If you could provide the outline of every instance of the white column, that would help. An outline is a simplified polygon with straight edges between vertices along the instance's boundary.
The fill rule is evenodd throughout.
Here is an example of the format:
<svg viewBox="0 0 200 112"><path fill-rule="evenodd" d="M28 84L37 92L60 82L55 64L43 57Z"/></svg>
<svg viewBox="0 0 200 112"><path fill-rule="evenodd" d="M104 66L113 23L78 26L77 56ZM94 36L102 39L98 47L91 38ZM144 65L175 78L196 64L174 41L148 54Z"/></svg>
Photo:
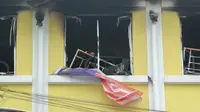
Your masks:
<svg viewBox="0 0 200 112"><path fill-rule="evenodd" d="M153 2L152 3L147 1L146 4L146 16L147 38L148 64L148 74L152 79L153 83L149 83L149 99L150 103L149 106L150 109L161 110L165 111L165 107L164 82L164 74L163 55L162 34L162 24L161 5L161 1ZM150 17L149 15L149 11L151 10L157 13L158 13L158 21L156 22L152 22Z"/></svg>
<svg viewBox="0 0 200 112"><path fill-rule="evenodd" d="M42 72L43 80L43 85L42 83L43 89L42 88L43 92L42 90L43 95L48 96L48 74L49 76L48 71L48 42L49 44L48 39L48 20L49 14L47 11L43 22L44 25L42 26L44 27L43 32L43 36L44 42L43 40L43 45L44 51L43 49L44 53L43 51L43 58L42 56L43 60L43 74ZM48 112L48 105L43 105L44 109L43 112ZM45 100L48 101L48 98Z"/></svg>
<svg viewBox="0 0 200 112"><path fill-rule="evenodd" d="M47 97L48 93L48 13L46 13L43 23L43 25L44 26L40 27L36 25L35 12L33 15L33 68L32 73L33 77L32 88L33 98L36 98L35 94L46 95ZM37 98L37 100L35 99L33 99L32 106L32 111L35 112L48 112L48 105L43 104L41 103L45 103L49 100L47 98L45 99ZM44 101L46 102L43 102Z"/></svg>
<svg viewBox="0 0 200 112"><path fill-rule="evenodd" d="M32 34L33 44L32 49L33 49L32 64L32 94L35 94L36 94L38 90L37 91L37 87L38 81L37 83L38 79L37 81L38 68L37 65L38 67L38 58L37 53L38 47L37 43L38 45L38 37L37 39L38 34L36 25L35 12L33 12L32 19L32 31L33 29ZM34 100L34 98L32 101L32 110L33 112L37 112L38 105ZM32 95L32 97L35 98L35 97L36 96Z"/></svg>

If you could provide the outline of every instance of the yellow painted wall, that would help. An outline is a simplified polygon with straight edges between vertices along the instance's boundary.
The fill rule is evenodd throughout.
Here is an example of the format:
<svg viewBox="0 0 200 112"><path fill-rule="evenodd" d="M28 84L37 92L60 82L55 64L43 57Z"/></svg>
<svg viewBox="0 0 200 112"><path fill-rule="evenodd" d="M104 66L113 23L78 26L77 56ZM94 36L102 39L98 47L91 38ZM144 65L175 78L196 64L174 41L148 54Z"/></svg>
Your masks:
<svg viewBox="0 0 200 112"><path fill-rule="evenodd" d="M15 94L8 92L4 92L0 91L0 95L1 95L5 96L2 98L4 99L0 98L0 108L10 108L20 110L32 111L32 103L30 97L29 100L31 101L27 101L23 98L25 97L16 96ZM32 93L32 86L30 85L8 85L4 86L6 85L2 85L3 87L6 86L4 87L8 89L15 90L25 92Z"/></svg>
<svg viewBox="0 0 200 112"><path fill-rule="evenodd" d="M59 70L59 68L64 66L64 15L62 13L52 12L49 15L49 28L48 26L49 30L49 60L48 58L49 62L49 74L50 74L54 73L58 68Z"/></svg>
<svg viewBox="0 0 200 112"><path fill-rule="evenodd" d="M28 11L22 11L18 13L17 20L17 31L16 48L16 74L19 75L31 75L32 73L32 11Z"/></svg>
<svg viewBox="0 0 200 112"><path fill-rule="evenodd" d="M16 74L19 75L31 75L32 73L32 11L28 11L22 11L18 13L17 20L17 31L16 50ZM0 91L0 95L1 95L5 96L2 98L4 99L0 98L0 107L3 108L9 108L23 110L31 111L32 109L32 103L30 97L29 100L31 101L25 101L24 99L20 99L24 97L21 97L17 96L8 92L4 92ZM32 86L30 85L0 85L2 86L9 89L14 90L21 91L25 92L32 93ZM14 96L15 98L15 99L13 98ZM17 98L19 99L16 99Z"/></svg>
<svg viewBox="0 0 200 112"><path fill-rule="evenodd" d="M81 100L85 100L95 102L97 102L109 104L115 104L117 103L113 103L110 99L106 97L103 91L103 89L101 85L50 85L49 88L49 95L51 96L55 96L69 98ZM146 85L129 85L132 87L138 89L143 92L144 92L144 95L142 96L143 100L137 103L136 103L135 107L144 108L148 108L148 86ZM80 112L72 109L59 108L54 106L53 106L49 106L49 112ZM94 106L88 106L84 104L83 104L79 106L85 106L93 109L104 110L105 110L105 108ZM125 112L127 111L123 111L115 109L110 109L109 108L109 112ZM73 105L70 106L77 105L78 104L72 103ZM106 109L107 110L108 112L108 109ZM68 105L70 105L69 103Z"/></svg>
<svg viewBox="0 0 200 112"><path fill-rule="evenodd" d="M63 29L63 16L62 14L53 12L55 13L50 13L49 18L49 68L49 73L56 72L54 71L62 66L63 66L64 62L63 57L64 59L64 54ZM74 98L92 101L104 103L112 104L112 101L104 95L103 89L101 85L50 85L49 90L49 95L56 96L60 96L70 98ZM142 75L143 74L147 74L146 44L146 28L145 11L140 11L133 13L133 44L134 42L133 49L138 51L136 52L138 53L133 53L134 59L135 60L140 59L140 63L138 60L134 65L135 69L134 69L136 74ZM143 92L144 93L142 97L143 99L142 101L138 103L134 106L144 108L148 108L148 86L146 85L128 85L139 90ZM49 112L77 112L74 110L70 110L64 109L49 105ZM123 111L119 111L117 109L113 110L108 111L110 112L125 112ZM103 109L101 108L96 108L99 109Z"/></svg>
<svg viewBox="0 0 200 112"><path fill-rule="evenodd" d="M181 50L181 27L179 17L177 13L176 12L168 11L163 11L162 14L162 29L163 43L163 47L164 65L164 71L165 75L182 75L182 67Z"/></svg>
<svg viewBox="0 0 200 112"><path fill-rule="evenodd" d="M147 75L147 46L146 29L146 11L144 10L140 10L142 11L134 11L132 15L132 36L133 43L132 41L133 49L133 68L134 74L139 75Z"/></svg>
<svg viewBox="0 0 200 112"><path fill-rule="evenodd" d="M200 96L199 98L200 92L200 85L166 85L165 88L165 93L166 99L165 97L166 103L166 110L170 112L200 112L199 104L200 102Z"/></svg>
<svg viewBox="0 0 200 112"><path fill-rule="evenodd" d="M181 26L178 14L176 12L168 11L163 11L162 14L163 41L164 59L164 63L165 75L183 75L182 70L181 48ZM166 106L166 110L170 112L200 112L199 103L200 99L199 94L200 96L200 85L165 85L165 94Z"/></svg>

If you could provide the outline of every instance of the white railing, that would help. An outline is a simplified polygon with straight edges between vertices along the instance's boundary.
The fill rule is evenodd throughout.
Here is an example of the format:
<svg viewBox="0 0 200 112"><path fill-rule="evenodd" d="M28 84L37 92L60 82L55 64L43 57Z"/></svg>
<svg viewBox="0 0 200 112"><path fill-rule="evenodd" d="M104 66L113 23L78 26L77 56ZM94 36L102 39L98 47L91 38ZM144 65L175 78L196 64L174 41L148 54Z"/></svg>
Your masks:
<svg viewBox="0 0 200 112"><path fill-rule="evenodd" d="M184 66L185 64L184 68L185 74L187 74L200 75L200 49L194 48L189 48L185 47L184 50Z"/></svg>

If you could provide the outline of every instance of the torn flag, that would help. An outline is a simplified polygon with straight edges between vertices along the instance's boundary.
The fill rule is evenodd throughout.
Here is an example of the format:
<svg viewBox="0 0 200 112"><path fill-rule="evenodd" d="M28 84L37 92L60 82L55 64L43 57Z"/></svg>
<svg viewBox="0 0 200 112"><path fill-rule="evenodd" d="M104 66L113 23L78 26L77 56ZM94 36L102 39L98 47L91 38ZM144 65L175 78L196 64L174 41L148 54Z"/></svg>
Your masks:
<svg viewBox="0 0 200 112"><path fill-rule="evenodd" d="M128 105L135 101L140 100L143 93L138 90L131 88L124 84L120 82L115 80L108 77L102 72L100 70L94 69L79 68L75 68L71 69L66 67L63 67L55 72L54 74L65 75L85 75L94 76L101 79L102 85L104 89L104 91L107 97L116 102L119 104L124 105Z"/></svg>

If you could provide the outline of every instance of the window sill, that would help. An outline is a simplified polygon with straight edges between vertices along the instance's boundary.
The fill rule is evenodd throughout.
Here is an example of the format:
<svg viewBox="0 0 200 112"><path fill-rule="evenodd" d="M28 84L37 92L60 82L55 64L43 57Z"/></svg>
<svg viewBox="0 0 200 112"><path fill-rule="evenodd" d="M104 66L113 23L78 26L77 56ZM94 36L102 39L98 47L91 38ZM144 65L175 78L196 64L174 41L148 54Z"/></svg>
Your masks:
<svg viewBox="0 0 200 112"><path fill-rule="evenodd" d="M49 76L49 84L100 84L100 79L97 78L92 76L65 76L51 75L53 76ZM146 84L148 83L148 79L147 76L108 76L111 78L124 83L128 83L132 84L130 83L139 84Z"/></svg>
<svg viewBox="0 0 200 112"><path fill-rule="evenodd" d="M90 76L66 76L50 75L48 78L49 85L50 84L100 84L100 80L98 78ZM16 75L12 76L0 76L0 83L1 85L8 84L10 85L15 84L21 85L22 84L32 84L32 76L30 75ZM134 84L146 84L148 83L148 79L147 76L122 76L112 75L114 76L109 76L109 77L121 82L125 83Z"/></svg>
<svg viewBox="0 0 200 112"><path fill-rule="evenodd" d="M3 84L10 84L8 85L15 84L32 84L32 76L30 75L25 75L27 76L23 75L19 76L21 75L14 75L12 76L0 76L0 82L1 86Z"/></svg>
<svg viewBox="0 0 200 112"><path fill-rule="evenodd" d="M49 84L100 84L100 80L98 78L90 76L64 76L52 75L48 77ZM193 75L188 76L182 75L184 76L165 76L164 80L165 84L200 84L200 76L191 76ZM16 84L20 85L21 84L32 84L32 76L30 75L15 75L13 76L0 76L0 85L9 84L9 85ZM109 76L109 77L124 83L133 84L148 84L148 80L147 76L120 76L114 75L116 76Z"/></svg>
<svg viewBox="0 0 200 112"><path fill-rule="evenodd" d="M165 84L200 84L200 76L187 75L183 75L181 76L165 76L165 80L164 78Z"/></svg>

